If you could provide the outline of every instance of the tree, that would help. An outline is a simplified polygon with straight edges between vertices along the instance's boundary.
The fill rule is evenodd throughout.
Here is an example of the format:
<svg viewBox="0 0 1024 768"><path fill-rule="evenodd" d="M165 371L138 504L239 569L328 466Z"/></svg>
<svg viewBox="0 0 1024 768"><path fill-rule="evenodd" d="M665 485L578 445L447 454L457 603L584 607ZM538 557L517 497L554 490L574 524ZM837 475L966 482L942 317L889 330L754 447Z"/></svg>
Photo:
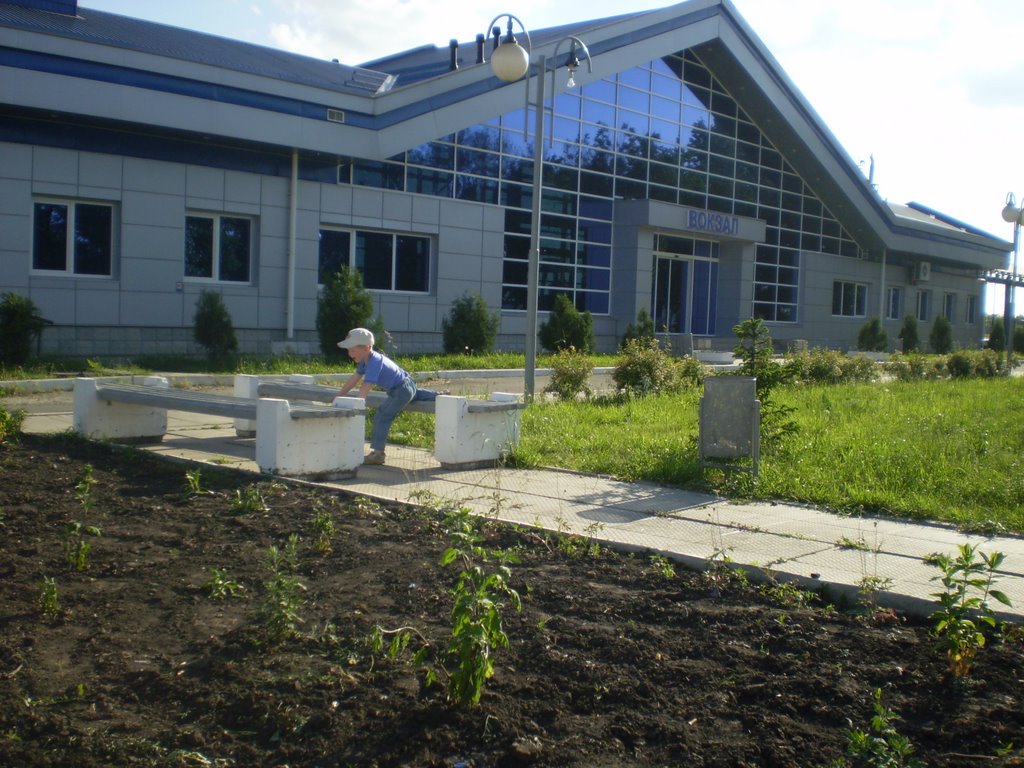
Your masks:
<svg viewBox="0 0 1024 768"><path fill-rule="evenodd" d="M870 351L885 352L888 346L888 339L887 334L882 327L881 322L878 317L872 317L862 327L858 333L857 342L857 349L863 351Z"/></svg>
<svg viewBox="0 0 1024 768"><path fill-rule="evenodd" d="M595 347L592 314L588 311L580 313L566 295L558 294L555 298L554 304L547 321L539 328L539 339L542 346L550 352L557 352L570 347L587 354L592 353Z"/></svg>
<svg viewBox="0 0 1024 768"><path fill-rule="evenodd" d="M373 314L373 298L364 287L361 275L358 271L344 265L338 272L328 278L318 302L316 324L321 350L324 356L330 359L340 359L344 352L337 347L337 342L345 338L349 330L358 327L370 327Z"/></svg>
<svg viewBox="0 0 1024 768"><path fill-rule="evenodd" d="M988 339L986 343L986 347L997 352L1003 352L1006 347L1006 341L1005 328L1003 318L996 316L992 318Z"/></svg>
<svg viewBox="0 0 1024 768"><path fill-rule="evenodd" d="M0 362L6 367L21 366L31 357L32 341L37 338L48 323L30 298L14 293L4 293L0 302Z"/></svg>
<svg viewBox="0 0 1024 768"><path fill-rule="evenodd" d="M929 335L929 344L931 351L937 354L947 354L952 351L953 345L953 334L952 327L948 319L943 314L936 317Z"/></svg>
<svg viewBox="0 0 1024 768"><path fill-rule="evenodd" d="M903 352L907 353L918 350L920 343L917 317L909 314L905 316L898 338L902 339L903 345Z"/></svg>
<svg viewBox="0 0 1024 768"><path fill-rule="evenodd" d="M212 363L222 362L230 354L237 350L238 342L230 315L219 293L211 290L203 290L197 298L193 332L194 340L203 347Z"/></svg>
<svg viewBox="0 0 1024 768"><path fill-rule="evenodd" d="M629 341L634 340L645 342L655 338L655 328L653 319L650 316L646 308L641 308L638 313L637 318L637 322L635 326L631 323L627 325L620 345L620 349L625 350Z"/></svg>
<svg viewBox="0 0 1024 768"><path fill-rule="evenodd" d="M761 405L761 434L767 441L796 431L796 423L787 417L795 410L790 406L774 402L773 392L776 388L791 381L793 377L793 369L789 366L778 364L773 359L774 347L769 330L760 318L750 318L732 328L737 340L733 353L740 361L738 375L756 378L756 395Z"/></svg>
<svg viewBox="0 0 1024 768"><path fill-rule="evenodd" d="M453 301L449 314L442 322L444 352L451 354L465 353L474 354L486 354L493 350L500 324L500 315L496 312L490 312L485 301L481 295L467 292Z"/></svg>

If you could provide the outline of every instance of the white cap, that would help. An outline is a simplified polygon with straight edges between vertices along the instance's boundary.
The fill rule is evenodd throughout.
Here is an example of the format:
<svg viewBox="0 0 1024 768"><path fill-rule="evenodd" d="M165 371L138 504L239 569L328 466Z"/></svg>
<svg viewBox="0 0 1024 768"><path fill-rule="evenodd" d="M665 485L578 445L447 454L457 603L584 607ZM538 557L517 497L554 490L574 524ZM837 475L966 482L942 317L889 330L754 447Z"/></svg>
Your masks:
<svg viewBox="0 0 1024 768"><path fill-rule="evenodd" d="M338 342L337 346L344 349L347 349L358 346L372 346L374 343L374 336L372 332L364 328L356 328L349 331L346 337L343 341Z"/></svg>

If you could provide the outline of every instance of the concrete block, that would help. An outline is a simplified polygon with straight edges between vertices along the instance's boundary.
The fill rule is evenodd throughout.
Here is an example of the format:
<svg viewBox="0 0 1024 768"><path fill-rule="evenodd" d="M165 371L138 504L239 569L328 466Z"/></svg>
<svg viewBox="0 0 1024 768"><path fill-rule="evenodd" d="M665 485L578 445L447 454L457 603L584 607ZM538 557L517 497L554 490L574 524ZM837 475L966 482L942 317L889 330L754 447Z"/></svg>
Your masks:
<svg viewBox="0 0 1024 768"><path fill-rule="evenodd" d="M435 458L446 468L464 468L494 464L511 448L517 444L520 432L520 410L514 410L470 413L469 408L470 401L463 397L441 395L437 398L435 406ZM519 395L495 392L489 399L498 402L519 402Z"/></svg>
<svg viewBox="0 0 1024 768"><path fill-rule="evenodd" d="M91 439L131 439L137 442L160 442L167 431L167 410L162 408L105 401L97 396L97 380L93 378L77 378L74 383L73 404L73 420L75 432ZM154 376L144 378L144 385L162 388L170 388L167 378Z"/></svg>
<svg viewBox="0 0 1024 768"><path fill-rule="evenodd" d="M358 466L362 463L365 426L365 414L348 417L292 419L288 400L262 398L257 405L256 461L261 471L293 477L326 478L353 477ZM363 408L363 402L357 398L335 398L334 405L340 408Z"/></svg>

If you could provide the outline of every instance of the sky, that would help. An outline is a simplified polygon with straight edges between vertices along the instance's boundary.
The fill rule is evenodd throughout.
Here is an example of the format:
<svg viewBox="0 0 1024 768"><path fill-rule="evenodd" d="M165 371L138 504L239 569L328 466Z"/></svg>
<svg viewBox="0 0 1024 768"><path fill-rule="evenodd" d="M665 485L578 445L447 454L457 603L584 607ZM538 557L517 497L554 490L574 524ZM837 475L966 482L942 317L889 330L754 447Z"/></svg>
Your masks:
<svg viewBox="0 0 1024 768"><path fill-rule="evenodd" d="M731 0L738 11L855 163L873 180L881 197L894 203L919 202L1010 242L1014 228L1000 217L1008 192L1024 205L1024 13L1018 0ZM668 0L588 0L584 4L559 0L478 1L470 5L464 0L79 0L82 5L354 65L423 45L446 47L450 38L468 43L498 15L513 13L528 31L672 5ZM1004 291L997 286L989 287L986 311L1001 311ZM1014 298L1020 314L1024 290ZM1024 272L1024 254L1019 259L1019 271Z"/></svg>

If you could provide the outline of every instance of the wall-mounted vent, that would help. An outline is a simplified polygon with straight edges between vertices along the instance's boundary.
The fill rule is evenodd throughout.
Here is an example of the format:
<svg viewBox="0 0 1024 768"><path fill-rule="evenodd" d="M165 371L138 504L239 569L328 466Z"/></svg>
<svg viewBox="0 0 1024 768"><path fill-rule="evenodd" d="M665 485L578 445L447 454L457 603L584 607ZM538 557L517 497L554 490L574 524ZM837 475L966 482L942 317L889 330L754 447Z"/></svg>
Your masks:
<svg viewBox="0 0 1024 768"><path fill-rule="evenodd" d="M931 270L931 266L930 262L925 261L921 261L914 264L912 268L912 283L924 283L930 281Z"/></svg>
<svg viewBox="0 0 1024 768"><path fill-rule="evenodd" d="M343 110L333 109L328 109L327 113L327 117L328 121L339 123L345 123L345 113Z"/></svg>

